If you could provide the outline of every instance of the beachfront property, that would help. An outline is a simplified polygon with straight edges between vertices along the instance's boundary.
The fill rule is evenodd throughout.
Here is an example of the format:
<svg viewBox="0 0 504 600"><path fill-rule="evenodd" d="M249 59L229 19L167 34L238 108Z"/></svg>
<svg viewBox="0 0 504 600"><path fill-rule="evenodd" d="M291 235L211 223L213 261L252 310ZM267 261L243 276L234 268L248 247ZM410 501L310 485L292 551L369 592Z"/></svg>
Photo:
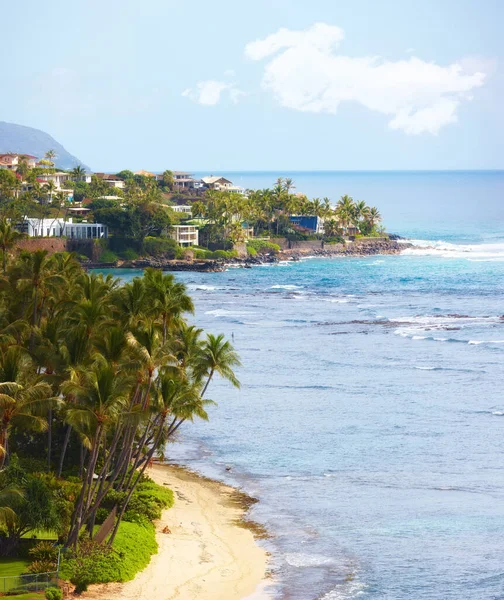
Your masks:
<svg viewBox="0 0 504 600"><path fill-rule="evenodd" d="M122 189L124 189L125 185L125 181L116 175L101 173L95 173L95 176L105 182L112 187Z"/></svg>
<svg viewBox="0 0 504 600"><path fill-rule="evenodd" d="M17 228L29 237L65 237L73 239L95 239L108 238L108 226L98 223L74 223L72 218L65 219L59 218L37 219L39 218L25 218Z"/></svg>
<svg viewBox="0 0 504 600"><path fill-rule="evenodd" d="M302 228L307 229L311 231L316 234L324 234L324 221L321 217L315 216L302 216L294 215L289 217L292 224Z"/></svg>
<svg viewBox="0 0 504 600"><path fill-rule="evenodd" d="M199 243L199 233L197 227L193 225L173 225L170 230L169 234L171 238L175 240L180 246L197 246Z"/></svg>
<svg viewBox="0 0 504 600"><path fill-rule="evenodd" d="M21 162L25 161L30 168L36 167L37 161L37 157L30 155L26 154L10 153L0 154L0 168L11 170L16 170Z"/></svg>

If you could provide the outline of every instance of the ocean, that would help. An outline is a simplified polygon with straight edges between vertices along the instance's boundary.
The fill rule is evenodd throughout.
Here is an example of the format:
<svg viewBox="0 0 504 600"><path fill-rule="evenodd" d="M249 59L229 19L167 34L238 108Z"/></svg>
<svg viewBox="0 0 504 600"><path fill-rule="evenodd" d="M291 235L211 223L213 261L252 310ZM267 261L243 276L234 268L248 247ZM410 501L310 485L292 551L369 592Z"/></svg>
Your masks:
<svg viewBox="0 0 504 600"><path fill-rule="evenodd" d="M219 406L210 410L210 423L187 424L178 442L167 449L168 458L242 488L259 499L250 516L265 525L274 537L264 543L272 555L273 582L270 597L297 600L387 599L486 600L504 598L504 210L504 172L378 173L227 173L234 183L249 188L270 186L277 176L292 176L298 190L313 196L336 198L345 193L379 207L389 231L414 239L415 247L397 256L317 258L217 273L177 273L195 299L197 326L232 339L244 365L238 372L242 385L239 391L217 380L208 393ZM138 272L118 270L116 274L128 280Z"/></svg>

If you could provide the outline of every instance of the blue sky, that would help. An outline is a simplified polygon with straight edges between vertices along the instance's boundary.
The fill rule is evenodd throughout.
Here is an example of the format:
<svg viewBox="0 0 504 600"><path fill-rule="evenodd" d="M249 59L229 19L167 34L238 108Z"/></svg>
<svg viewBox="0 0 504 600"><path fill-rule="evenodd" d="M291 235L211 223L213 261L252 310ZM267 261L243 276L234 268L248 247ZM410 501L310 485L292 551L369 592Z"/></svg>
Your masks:
<svg viewBox="0 0 504 600"><path fill-rule="evenodd" d="M44 129L95 170L141 169L211 170L504 169L504 84L501 27L504 20L504 3L499 0L310 0L220 0L208 1L131 0L45 1L24 0L22 10L14 1L1 8L4 57L0 64L0 119Z"/></svg>

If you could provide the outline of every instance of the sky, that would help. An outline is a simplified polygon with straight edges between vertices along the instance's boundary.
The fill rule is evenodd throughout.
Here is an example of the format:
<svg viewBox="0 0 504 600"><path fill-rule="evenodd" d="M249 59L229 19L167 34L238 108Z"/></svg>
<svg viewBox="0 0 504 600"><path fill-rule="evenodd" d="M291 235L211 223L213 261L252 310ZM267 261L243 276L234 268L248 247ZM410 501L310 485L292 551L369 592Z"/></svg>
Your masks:
<svg viewBox="0 0 504 600"><path fill-rule="evenodd" d="M26 0L21 5L12 1L1 8L3 59L0 63L0 119L45 130L94 170L114 172L123 169L210 171L263 170L365 170L504 169L504 46L501 35L504 18L503 0L213 0L86 0L47 0L43 3Z"/></svg>

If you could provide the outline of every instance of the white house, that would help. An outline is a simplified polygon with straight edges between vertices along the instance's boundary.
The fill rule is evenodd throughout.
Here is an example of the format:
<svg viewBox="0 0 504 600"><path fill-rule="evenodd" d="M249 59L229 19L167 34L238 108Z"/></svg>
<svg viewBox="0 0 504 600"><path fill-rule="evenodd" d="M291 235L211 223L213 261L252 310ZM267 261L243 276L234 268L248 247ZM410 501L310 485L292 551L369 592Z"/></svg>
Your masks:
<svg viewBox="0 0 504 600"><path fill-rule="evenodd" d="M221 191L227 191L239 193L245 193L242 187L236 186L229 180L223 177L219 176L208 176L202 178L203 184L210 189Z"/></svg>
<svg viewBox="0 0 504 600"><path fill-rule="evenodd" d="M53 173L46 173L40 174L37 178L42 181L48 183L53 182L58 190L58 191L62 189L63 184L71 179L71 174L64 172L57 172Z"/></svg>
<svg viewBox="0 0 504 600"><path fill-rule="evenodd" d="M108 237L108 226L98 223L73 223L72 217L68 219L56 218L41 219L33 218L25 218L19 229L30 237L67 237L73 239L96 239Z"/></svg>
<svg viewBox="0 0 504 600"><path fill-rule="evenodd" d="M192 207L188 205L175 205L170 207L174 212L181 213L187 215L192 215Z"/></svg>
<svg viewBox="0 0 504 600"><path fill-rule="evenodd" d="M171 229L169 234L171 238L175 240L180 246L197 246L199 242L199 234L198 230L195 226L189 225L174 225Z"/></svg>

